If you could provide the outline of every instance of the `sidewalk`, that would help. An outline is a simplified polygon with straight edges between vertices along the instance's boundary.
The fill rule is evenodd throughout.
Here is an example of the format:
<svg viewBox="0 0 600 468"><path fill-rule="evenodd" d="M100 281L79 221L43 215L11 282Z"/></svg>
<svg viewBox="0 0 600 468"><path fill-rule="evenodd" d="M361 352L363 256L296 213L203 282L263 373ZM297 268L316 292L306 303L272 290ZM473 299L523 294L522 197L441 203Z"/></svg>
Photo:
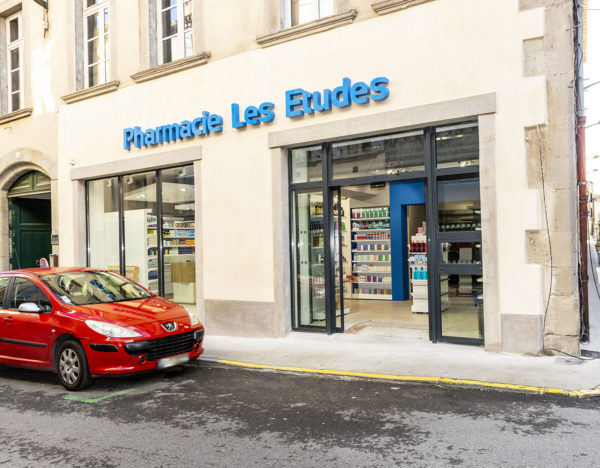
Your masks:
<svg viewBox="0 0 600 468"><path fill-rule="evenodd" d="M293 332L284 338L244 338L207 335L204 345L206 350L201 360L223 362L227 364L264 368L289 368L284 370L390 379L404 381L421 381L446 384L457 384L541 393L566 394L572 396L600 396L600 359L588 360L566 357L547 356L535 357L486 352L479 347L434 343L419 340L340 334L329 336L321 334Z"/></svg>

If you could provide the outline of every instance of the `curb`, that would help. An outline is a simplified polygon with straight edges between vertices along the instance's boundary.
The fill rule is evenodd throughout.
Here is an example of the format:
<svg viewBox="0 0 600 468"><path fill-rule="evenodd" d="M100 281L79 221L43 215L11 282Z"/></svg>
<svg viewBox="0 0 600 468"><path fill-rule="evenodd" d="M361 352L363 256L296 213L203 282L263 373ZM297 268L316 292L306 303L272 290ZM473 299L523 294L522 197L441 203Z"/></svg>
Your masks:
<svg viewBox="0 0 600 468"><path fill-rule="evenodd" d="M593 397L600 397L600 386L592 389L571 390L548 387L543 387L482 381L467 379L459 379L444 377L420 376L408 376L357 372L323 369L302 368L287 366L280 366L214 359L202 359L202 361L219 363L220 364L238 367L281 371L314 374L341 376L379 380L409 382L417 382L439 384L468 386L479 388L489 388L500 390L516 391L529 393L558 395L578 398Z"/></svg>

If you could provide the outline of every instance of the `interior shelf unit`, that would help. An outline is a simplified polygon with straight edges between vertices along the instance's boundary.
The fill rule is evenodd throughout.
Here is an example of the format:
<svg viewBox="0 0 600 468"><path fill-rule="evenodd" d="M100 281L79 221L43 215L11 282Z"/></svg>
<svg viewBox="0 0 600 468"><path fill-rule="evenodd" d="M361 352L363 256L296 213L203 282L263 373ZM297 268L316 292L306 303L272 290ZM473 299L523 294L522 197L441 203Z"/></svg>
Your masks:
<svg viewBox="0 0 600 468"><path fill-rule="evenodd" d="M359 299L392 300L391 254L390 233L390 213L389 206L378 206L374 207L351 208L351 228L352 279L352 298Z"/></svg>
<svg viewBox="0 0 600 468"><path fill-rule="evenodd" d="M409 245L409 263L411 283L411 295L413 302L411 308L413 313L429 313L428 277L427 268L427 243L425 234L417 234L410 237L411 241ZM445 310L449 307L448 298L448 277L443 275L440 279L441 301L441 310Z"/></svg>

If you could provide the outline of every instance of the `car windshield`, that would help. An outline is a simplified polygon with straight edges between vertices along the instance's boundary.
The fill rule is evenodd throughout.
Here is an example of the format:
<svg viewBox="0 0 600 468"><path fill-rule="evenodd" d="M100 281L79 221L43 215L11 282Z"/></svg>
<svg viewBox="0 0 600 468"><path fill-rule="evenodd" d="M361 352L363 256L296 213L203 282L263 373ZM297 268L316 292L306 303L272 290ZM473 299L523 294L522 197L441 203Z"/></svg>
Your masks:
<svg viewBox="0 0 600 468"><path fill-rule="evenodd" d="M134 283L114 273L106 271L78 271L73 272L45 274L41 276L42 281L53 291L60 300L67 304L80 305L86 305L126 301L151 297L150 293Z"/></svg>

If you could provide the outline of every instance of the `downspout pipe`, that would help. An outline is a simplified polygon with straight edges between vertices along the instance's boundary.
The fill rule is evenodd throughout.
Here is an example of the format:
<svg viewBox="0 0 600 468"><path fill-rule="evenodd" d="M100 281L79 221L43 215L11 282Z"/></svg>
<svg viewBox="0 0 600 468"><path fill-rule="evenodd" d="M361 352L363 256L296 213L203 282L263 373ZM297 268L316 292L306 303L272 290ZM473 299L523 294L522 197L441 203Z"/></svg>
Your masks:
<svg viewBox="0 0 600 468"><path fill-rule="evenodd" d="M588 211L585 143L585 132L586 120L584 102L583 54L584 48L583 25L584 9L583 0L574 0L574 19L576 32L574 41L575 53L575 76L576 136L578 199L579 229L579 277L580 311L581 328L580 337L580 342L589 342L590 337L589 324L588 281Z"/></svg>

